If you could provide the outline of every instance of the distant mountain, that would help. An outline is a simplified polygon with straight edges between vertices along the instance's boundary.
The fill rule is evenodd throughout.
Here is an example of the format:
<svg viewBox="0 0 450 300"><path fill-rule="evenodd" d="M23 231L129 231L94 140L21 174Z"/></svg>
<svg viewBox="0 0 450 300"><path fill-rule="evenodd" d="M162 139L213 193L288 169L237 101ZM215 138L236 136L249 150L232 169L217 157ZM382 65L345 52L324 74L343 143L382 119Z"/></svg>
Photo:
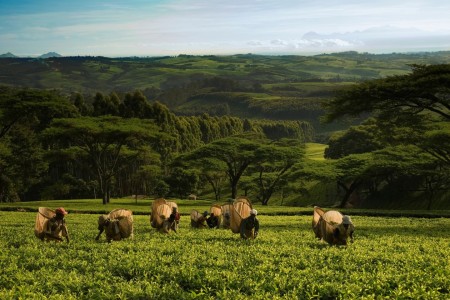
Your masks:
<svg viewBox="0 0 450 300"><path fill-rule="evenodd" d="M3 54L0 55L0 58L16 58L18 57L10 52Z"/></svg>
<svg viewBox="0 0 450 300"><path fill-rule="evenodd" d="M47 53L42 55L37 58L45 58L58 57L62 57L61 55L55 52L49 52Z"/></svg>

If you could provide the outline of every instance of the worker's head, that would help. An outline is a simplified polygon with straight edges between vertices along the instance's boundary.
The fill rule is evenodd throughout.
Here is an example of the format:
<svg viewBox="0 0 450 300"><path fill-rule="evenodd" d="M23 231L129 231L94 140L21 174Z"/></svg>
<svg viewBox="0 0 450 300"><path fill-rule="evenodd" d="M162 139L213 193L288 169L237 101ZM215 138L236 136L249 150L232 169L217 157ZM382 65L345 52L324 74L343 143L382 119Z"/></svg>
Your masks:
<svg viewBox="0 0 450 300"><path fill-rule="evenodd" d="M100 217L99 215L98 224L98 230L102 230L104 226L107 226L109 222L109 220L108 215L101 215Z"/></svg>
<svg viewBox="0 0 450 300"><path fill-rule="evenodd" d="M250 212L250 215L252 215L256 216L257 214L257 210L256 209L252 209Z"/></svg>
<svg viewBox="0 0 450 300"><path fill-rule="evenodd" d="M60 218L65 218L63 217L69 213L62 207L60 207L56 209L55 212L57 217Z"/></svg>
<svg viewBox="0 0 450 300"><path fill-rule="evenodd" d="M203 214L204 217L208 216L208 211L204 211Z"/></svg>

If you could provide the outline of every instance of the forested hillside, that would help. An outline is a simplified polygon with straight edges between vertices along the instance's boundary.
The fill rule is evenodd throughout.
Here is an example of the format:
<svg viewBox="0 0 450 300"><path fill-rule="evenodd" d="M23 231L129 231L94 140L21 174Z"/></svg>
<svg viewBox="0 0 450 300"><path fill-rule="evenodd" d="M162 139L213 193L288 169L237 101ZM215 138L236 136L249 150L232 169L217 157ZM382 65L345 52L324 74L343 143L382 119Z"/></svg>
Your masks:
<svg viewBox="0 0 450 300"><path fill-rule="evenodd" d="M266 56L249 54L226 56L199 56L181 55L174 57L138 57L118 58L96 57L56 57L44 59L26 58L0 58L0 84L60 90L65 94L80 93L88 103L92 103L97 92L104 94L116 93L120 96L130 91L139 90L151 101L158 101L168 106L170 110L179 115L198 115L206 113L212 116L220 116L227 115L250 118L262 118L284 120L302 120L311 122L318 133L346 127L349 123L340 126L334 125L322 126L317 119L324 113L321 105L332 98L336 90L360 81L408 73L412 64L450 63L450 52L421 53L411 54L387 54L377 55L365 53L346 52L311 56Z"/></svg>
<svg viewBox="0 0 450 300"><path fill-rule="evenodd" d="M106 205L113 198L133 195L164 196L186 199L190 193L218 201L244 194L264 205L271 203L306 206L311 204L387 208L409 207L423 209L448 208L450 147L449 113L450 75L449 52L412 54L370 55L351 52L310 57L290 56L273 57L248 55L220 56L187 56L152 58L104 58L80 57L39 59L1 58L0 115L0 202L49 199L101 198ZM319 117L328 122L328 127L319 127ZM322 144L306 144L318 141Z"/></svg>

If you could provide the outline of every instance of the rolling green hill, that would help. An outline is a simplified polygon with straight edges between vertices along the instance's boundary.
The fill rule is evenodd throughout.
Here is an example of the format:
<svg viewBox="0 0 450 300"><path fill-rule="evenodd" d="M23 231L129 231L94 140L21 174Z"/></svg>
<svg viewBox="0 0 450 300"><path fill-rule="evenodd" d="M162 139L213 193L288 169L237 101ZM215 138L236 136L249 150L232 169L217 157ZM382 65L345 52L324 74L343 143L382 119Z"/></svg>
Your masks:
<svg viewBox="0 0 450 300"><path fill-rule="evenodd" d="M159 100L179 115L193 115L205 113L212 115L231 115L249 118L260 118L290 120L305 120L311 122L319 133L337 129L338 125L324 126L319 123L319 116L323 114L321 104L331 98L337 89L364 80L407 73L410 69L409 65L416 64L450 63L450 51L444 52L376 55L365 53L349 52L311 56L266 56L262 55L200 56L181 55L174 57L134 57L118 58L96 57L54 57L45 59L31 58L0 58L0 84L49 89L58 89L67 94L78 92L84 94L87 99L97 92L107 93L114 92L121 94L138 89L142 91L150 101ZM339 126L346 127L346 123Z"/></svg>

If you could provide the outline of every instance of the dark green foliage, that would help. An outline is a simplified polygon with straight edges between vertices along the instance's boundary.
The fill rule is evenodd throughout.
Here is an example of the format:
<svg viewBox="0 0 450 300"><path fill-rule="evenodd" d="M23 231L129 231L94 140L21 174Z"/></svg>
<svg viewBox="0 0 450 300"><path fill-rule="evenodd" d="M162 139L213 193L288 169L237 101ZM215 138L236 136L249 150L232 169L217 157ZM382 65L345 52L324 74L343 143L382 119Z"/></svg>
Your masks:
<svg viewBox="0 0 450 300"><path fill-rule="evenodd" d="M39 131L45 128L51 122L52 118L76 116L76 108L66 99L56 92L50 91L31 89L13 88L0 86L0 140L15 124L22 123L27 123L33 126L34 129Z"/></svg>
<svg viewBox="0 0 450 300"><path fill-rule="evenodd" d="M199 180L198 174L194 170L190 169L178 168L174 168L169 175L165 180L168 184L170 188L171 193L177 197L181 199L186 199L188 195L192 193L196 193L197 187Z"/></svg>
<svg viewBox="0 0 450 300"><path fill-rule="evenodd" d="M165 181L161 180L156 183L156 184L153 191L154 195L158 198L162 198L166 197L169 193L170 191L170 187Z"/></svg>
<svg viewBox="0 0 450 300"><path fill-rule="evenodd" d="M423 111L435 114L448 120L450 119L450 104L449 100L450 86L450 64L443 64L441 65L431 65L427 66L415 65L412 68L412 73L405 75L399 75L365 82L352 87L346 90L341 91L337 97L326 105L327 109L327 120L331 121L345 115L358 115L365 112L380 112L386 115L394 115L402 114L413 115Z"/></svg>
<svg viewBox="0 0 450 300"><path fill-rule="evenodd" d="M281 139L281 140L261 146L260 148L255 151L256 160L253 166L251 167L255 173L255 180L259 191L257 198L263 205L267 205L274 192L278 191L287 184L287 179L286 174L294 165L303 159L304 153L304 144L296 140Z"/></svg>
<svg viewBox="0 0 450 300"><path fill-rule="evenodd" d="M330 187L327 192L342 205L349 203L359 205L365 201L377 201L377 197L398 189L406 194L414 191L427 198L427 207L434 207L437 197L449 189L448 176L449 153L447 109L448 95L448 66L414 66L411 74L403 75L409 69L404 66L386 67L391 61L368 55L350 54L344 56L328 55L314 57L307 63L298 57L235 56L231 57L181 57L144 60L152 67L133 69L137 60L119 59L113 62L106 59L73 61L73 67L82 62L107 74L116 72L118 67L135 74L144 74L148 68L156 75L126 90L114 87L115 93L99 85L98 89L89 88L89 93L73 93L69 101L56 92L8 88L2 88L0 95L0 120L3 132L0 138L0 196L4 202L19 199L96 197L97 193L105 199L130 195L174 196L183 197L192 192L198 192L218 200L230 194L234 197L242 192L266 204L269 198L292 197L316 184L340 186L338 193ZM326 155L338 161L312 163L302 160L302 153L297 146L279 144L286 138L301 144L314 140L315 130L310 123L302 120L307 117L316 120L322 112L321 103L338 104L343 94L356 103L348 104L348 114L361 113L374 118L332 137ZM344 92L330 102L335 90L343 88L356 79L357 73L366 78L383 75L396 75L363 83ZM370 70L381 61L386 65L384 70ZM331 64L329 69L312 64ZM349 61L360 66L350 70ZM163 76L169 69L172 73L169 79ZM326 70L340 73L325 76ZM64 64L64 60L43 62ZM135 88L144 83L142 91ZM358 100L372 103L367 106Z"/></svg>
<svg viewBox="0 0 450 300"><path fill-rule="evenodd" d="M411 192L423 192L427 208L431 208L438 190L446 191L450 190L450 183L448 179L450 145L449 141L450 107L450 64L440 65L412 65L412 73L363 82L340 92L336 98L328 103L326 119L330 121L348 115L358 115L369 112L374 118L362 125L353 127L338 136L331 137L329 147L325 153L328 158L342 158L337 161L337 182L345 192L339 205L344 206L352 194L362 190L367 191L368 199L373 199L385 190Z"/></svg>
<svg viewBox="0 0 450 300"><path fill-rule="evenodd" d="M90 117L86 117L67 119L56 119L52 124L45 132L45 136L51 141L58 145L62 152L71 151L76 153L73 160L84 163L88 163L92 175L97 178L102 195L104 204L108 203L110 196L112 183L115 177L122 167L127 165L136 160L142 152L145 141L156 134L160 130L152 122L135 119L123 119L119 117L106 116L96 118Z"/></svg>
<svg viewBox="0 0 450 300"><path fill-rule="evenodd" d="M381 141L382 137L382 133L379 127L374 122L374 120L368 120L362 125L350 127L346 132L337 132L330 137L328 144L329 146L325 150L325 158L337 159L352 154L354 154L370 152L381 149L386 145Z"/></svg>
<svg viewBox="0 0 450 300"><path fill-rule="evenodd" d="M351 83L394 75L402 75L410 70L408 64L425 64L450 63L449 52L399 54L337 53L312 56L270 56L260 55L204 56L148 57L144 58L68 57L41 59L19 58L0 58L0 68L2 72L0 83L11 85L59 89L66 93L77 91L84 95L91 95L99 92L106 95L113 91L121 95L130 91L139 90L151 101L159 101L178 114L189 115L200 115L206 112L212 116L232 115L241 117L292 120L306 120L313 123L318 130L318 117L324 113L320 105L331 100L335 91ZM93 102L86 100L88 105Z"/></svg>
<svg viewBox="0 0 450 300"><path fill-rule="evenodd" d="M0 183L0 201L17 201L19 197L23 200L36 200L36 195L29 193L30 189L41 180L41 176L46 172L48 163L44 158L44 151L39 136L40 132L47 127L53 118L57 117L76 116L77 112L75 107L66 99L56 92L21 88L0 87L0 172L1 176Z"/></svg>

